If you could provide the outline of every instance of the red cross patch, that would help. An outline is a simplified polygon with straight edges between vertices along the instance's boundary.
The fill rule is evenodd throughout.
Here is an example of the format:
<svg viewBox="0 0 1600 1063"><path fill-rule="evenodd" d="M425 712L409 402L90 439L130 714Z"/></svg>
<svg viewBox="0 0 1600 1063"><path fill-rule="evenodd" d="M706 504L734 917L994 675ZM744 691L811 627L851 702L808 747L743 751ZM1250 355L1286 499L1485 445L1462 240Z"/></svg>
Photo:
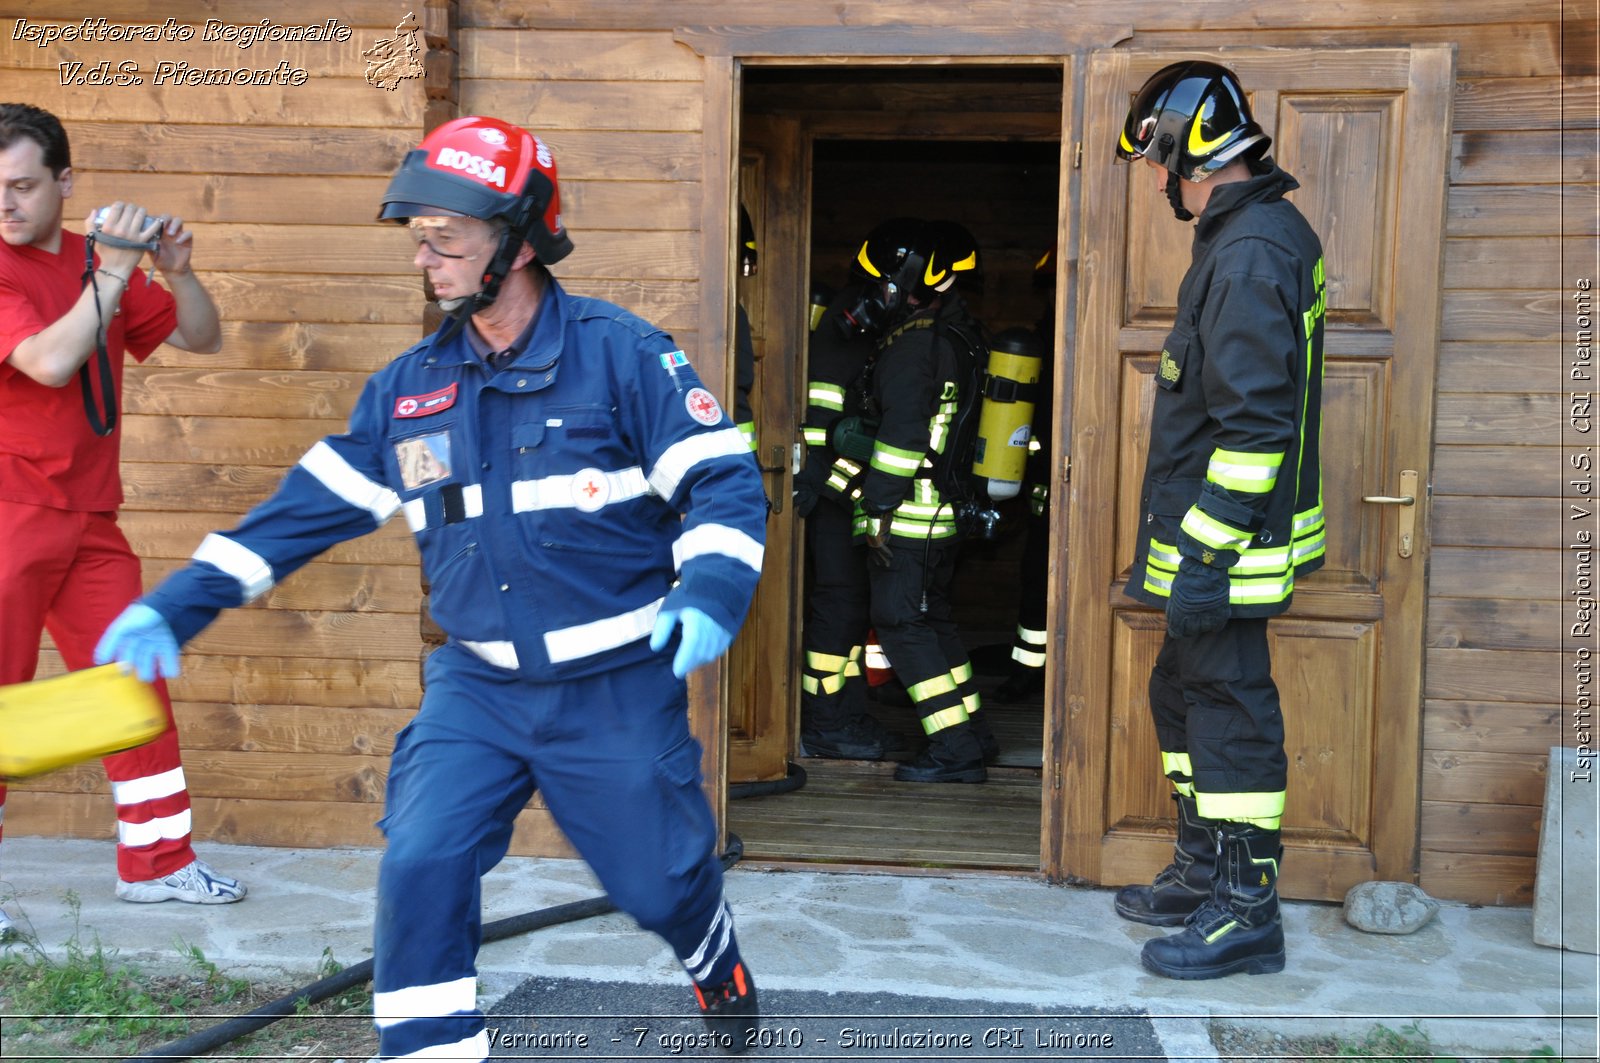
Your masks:
<svg viewBox="0 0 1600 1063"><path fill-rule="evenodd" d="M585 468L574 474L571 481L571 495L574 507L581 512L596 512L608 503L611 492L611 485L605 474L596 468Z"/></svg>
<svg viewBox="0 0 1600 1063"><path fill-rule="evenodd" d="M696 387L689 391L685 398L686 408L691 417L701 424L709 426L720 422L723 415L720 407L714 396L704 388Z"/></svg>
<svg viewBox="0 0 1600 1063"><path fill-rule="evenodd" d="M457 383L452 383L445 388L427 394L399 397L395 404L393 417L402 419L425 416L440 412L453 406L457 396Z"/></svg>

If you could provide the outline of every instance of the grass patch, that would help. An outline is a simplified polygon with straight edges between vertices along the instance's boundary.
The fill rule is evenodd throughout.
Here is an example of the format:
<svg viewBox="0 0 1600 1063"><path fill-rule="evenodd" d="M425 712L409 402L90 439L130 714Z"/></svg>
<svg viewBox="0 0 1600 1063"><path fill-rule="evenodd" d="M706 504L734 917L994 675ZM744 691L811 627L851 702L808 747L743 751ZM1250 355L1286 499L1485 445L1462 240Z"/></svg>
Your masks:
<svg viewBox="0 0 1600 1063"><path fill-rule="evenodd" d="M0 1057L10 1060L62 1061L116 1058L145 1053L297 992L299 986L255 982L223 973L194 944L174 943L184 969L179 974L152 974L120 961L95 938L85 942L81 931L79 899L70 892L65 899L72 912L74 931L58 959L25 934L0 951ZM376 1054L377 1038L371 1026L371 995L367 987L357 987L315 1004L297 1003L296 1013L212 1051L211 1058L237 1058L359 1061ZM342 967L326 949L316 978L337 973Z"/></svg>

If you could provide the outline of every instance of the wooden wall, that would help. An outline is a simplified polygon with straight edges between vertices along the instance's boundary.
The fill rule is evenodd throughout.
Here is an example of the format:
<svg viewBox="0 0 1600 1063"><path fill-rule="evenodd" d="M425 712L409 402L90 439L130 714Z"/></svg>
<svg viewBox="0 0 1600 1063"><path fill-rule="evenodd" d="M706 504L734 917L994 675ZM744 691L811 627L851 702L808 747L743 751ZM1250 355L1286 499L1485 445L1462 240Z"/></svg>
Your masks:
<svg viewBox="0 0 1600 1063"><path fill-rule="evenodd" d="M1458 54L1438 412L1424 727L1421 884L1439 896L1490 903L1527 903L1531 898L1546 748L1561 741L1561 479L1558 428L1563 417L1559 304L1571 268L1561 262L1561 237L1594 237L1592 141L1596 27L1592 5L1554 0L1429 0L1399 5L1373 0L1342 5L1266 5L1227 0L1174 4L1162 0L911 3L898 0L741 3L736 19L720 3L655 0L468 0L461 4L465 106L505 107L510 117L547 130L566 177L584 190L571 219L582 249L591 231L638 230L640 256L624 268L651 278L639 291L646 313L693 313L693 235L702 97L697 56L673 37L700 44L741 34L771 52L871 54L871 41L885 41L904 54L957 54L976 40L1054 35L1068 40L1087 23L1129 25L1128 48L1456 44ZM686 271L657 285L650 269L665 246L681 247ZM681 208L668 216L641 204L665 197ZM584 262L597 281L615 279Z"/></svg>
<svg viewBox="0 0 1600 1063"><path fill-rule="evenodd" d="M707 0L461 0L457 33L460 112L491 112L544 133L560 164L565 213L578 249L557 271L571 289L612 299L667 327L693 353L700 324L702 180L718 146L704 144L706 61L673 36L679 26L697 43L764 30L762 48L887 49L935 56L1001 40L1110 39L1132 48L1456 44L1458 57L1437 416L1424 728L1421 885L1443 898L1516 905L1531 900L1546 747L1563 741L1561 454L1564 291L1587 259L1561 260L1564 240L1594 254L1594 6L1574 0L1357 0L1339 5L1253 4L1238 0L964 0L751 0L736 7ZM340 423L361 377L419 335L420 295L402 238L367 222L386 176L427 120L420 88L381 92L363 83L359 48L390 31L409 3L351 0L337 9L357 33L349 45L273 46L314 72L307 87L251 90L61 89L55 69L70 48L36 49L0 41L6 95L49 105L68 120L85 175L81 204L125 193L182 213L196 224L197 264L224 309L228 346L210 359L165 349L128 385L126 529L156 578L261 495L316 437ZM198 640L176 687L200 836L281 845L369 840L390 734L416 700L415 556L400 526L332 553L256 607L226 618ZM13 795L13 832L105 834L111 811L89 769L41 780ZM180 4L62 0L50 18L141 21ZM328 7L295 2L230 4L230 20L320 21ZM237 57L215 44L180 56L210 63Z"/></svg>
<svg viewBox="0 0 1600 1063"><path fill-rule="evenodd" d="M68 128L78 182L66 214L72 229L90 208L122 197L181 216L195 235L194 266L221 309L225 346L214 356L165 347L126 376L123 450L126 502L121 522L151 585L185 560L208 531L233 525L322 434L341 429L366 376L421 337L421 288L403 231L372 222L388 176L420 134L424 116L422 81L413 78L391 91L366 84L363 50L387 36L412 6L395 0L355 0L337 5L249 2L225 5L227 23L316 24L333 15L353 31L348 42L255 43L251 48L201 40L208 11L181 4L65 1L25 12L32 22L145 24L173 17L198 31L190 41L33 44L13 41L9 18L0 50L0 96L36 103L56 113ZM172 688L199 838L273 845L374 844L392 735L409 717L418 701L418 566L404 523L398 520L375 535L335 549L246 609L230 612L192 643ZM114 819L101 768L91 765L14 786L7 818L12 832L111 837ZM157 85L153 74L161 60L202 67L271 68L284 60L308 74L304 85L213 87ZM103 87L62 85L57 63L136 62L146 83ZM47 647L40 674L59 672L60 662Z"/></svg>

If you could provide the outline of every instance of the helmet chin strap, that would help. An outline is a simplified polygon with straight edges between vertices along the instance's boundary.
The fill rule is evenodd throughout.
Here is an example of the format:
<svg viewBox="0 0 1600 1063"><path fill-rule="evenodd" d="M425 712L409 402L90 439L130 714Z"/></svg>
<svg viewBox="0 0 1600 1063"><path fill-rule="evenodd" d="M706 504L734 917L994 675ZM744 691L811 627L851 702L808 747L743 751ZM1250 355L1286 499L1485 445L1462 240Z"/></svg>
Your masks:
<svg viewBox="0 0 1600 1063"><path fill-rule="evenodd" d="M480 290L470 295L438 301L440 308L451 315L451 319L440 332L436 343L449 343L462 330L470 317L491 305L496 300L501 286L523 242L510 227L501 232L496 251L482 273Z"/></svg>
<svg viewBox="0 0 1600 1063"><path fill-rule="evenodd" d="M1166 186L1166 196L1175 216L1179 221L1186 222L1194 219L1195 215L1184 206L1181 195L1181 184L1183 179L1177 174L1168 171Z"/></svg>

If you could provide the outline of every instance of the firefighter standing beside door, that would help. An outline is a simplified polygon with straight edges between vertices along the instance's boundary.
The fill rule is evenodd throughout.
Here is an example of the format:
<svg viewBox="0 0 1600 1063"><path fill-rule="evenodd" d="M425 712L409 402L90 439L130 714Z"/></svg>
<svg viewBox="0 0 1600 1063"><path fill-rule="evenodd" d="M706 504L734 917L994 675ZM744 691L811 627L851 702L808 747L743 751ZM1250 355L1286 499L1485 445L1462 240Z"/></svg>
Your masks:
<svg viewBox="0 0 1600 1063"><path fill-rule="evenodd" d="M766 514L759 474L745 442L668 335L616 305L567 294L546 269L572 250L560 213L555 163L544 144L521 128L487 117L448 121L406 156L384 196L380 217L406 223L418 246L415 261L453 317L366 382L347 431L318 443L237 529L205 538L192 561L111 624L96 657L131 662L144 674L176 670L177 648L227 608L252 600L333 544L370 532L400 511L415 535L432 592L430 611L450 640L428 657L422 708L397 738L387 785L374 941L374 1010L383 1057L485 1059L490 1047L475 995L481 876L506 854L516 817L535 791L619 908L667 941L690 975L703 1015L719 1040L741 1049L755 1021L756 1001L723 894L715 824L701 785L701 748L687 727L686 673L721 656L744 617L762 564Z"/></svg>
<svg viewBox="0 0 1600 1063"><path fill-rule="evenodd" d="M1277 891L1287 767L1278 691L1271 677L1266 620L1287 610L1296 578L1322 567L1325 551L1319 458L1325 292L1321 243L1299 211L1283 197L1299 185L1265 155L1271 142L1253 120L1242 88L1233 73L1213 63L1188 61L1159 70L1135 97L1117 150L1120 157L1150 164L1179 220L1197 219L1190 266L1178 290L1176 322L1159 359L1136 559L1126 589L1131 598L1166 609L1167 633L1150 677L1149 698L1165 771L1174 786L1181 817L1174 861L1148 886L1129 886L1115 896L1118 914L1149 925L1186 925L1181 932L1146 943L1143 964L1158 974L1185 980L1280 971L1286 962Z"/></svg>
<svg viewBox="0 0 1600 1063"><path fill-rule="evenodd" d="M855 267L866 284L856 305L847 312L858 329L878 343L868 392L877 425L868 465L852 493L859 514L856 536L868 545L872 623L920 718L929 745L912 760L896 767L896 780L918 782L983 782L987 777L985 761L999 751L981 716L971 663L951 615L947 594L961 532L957 507L940 480L938 459L945 455L957 415L975 402L973 374L962 366L983 340L954 286L960 272L976 268L977 248L956 246L959 228L897 218L876 228L859 250Z"/></svg>

